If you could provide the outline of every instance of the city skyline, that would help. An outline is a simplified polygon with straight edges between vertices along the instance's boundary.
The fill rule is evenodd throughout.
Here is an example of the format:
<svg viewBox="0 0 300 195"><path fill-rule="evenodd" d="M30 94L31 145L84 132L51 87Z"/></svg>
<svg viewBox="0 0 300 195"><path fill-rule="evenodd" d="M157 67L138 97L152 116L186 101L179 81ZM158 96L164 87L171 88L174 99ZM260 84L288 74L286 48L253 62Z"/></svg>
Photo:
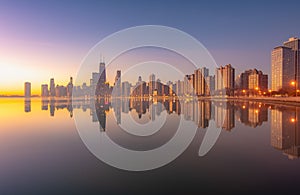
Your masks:
<svg viewBox="0 0 300 195"><path fill-rule="evenodd" d="M40 90L40 83L47 83L49 78L55 77L58 83L67 84L69 76L75 77L82 60L91 47L108 35L122 29L143 24L156 24L174 27L189 33L203 43L211 53L219 66L231 63L236 69L236 74L253 67L258 67L269 76L271 72L270 63L270 48L274 48L291 36L299 36L300 28L296 25L288 25L292 23L297 23L297 1L291 1L285 4L276 1L271 4L264 2L257 3L253 2L242 3L237 1L221 2L212 4L208 2L196 2L189 4L180 4L153 2L136 2L129 8L126 2L111 3L106 2L91 6L80 2L69 7L67 2L57 3L39 2L32 1L25 3L6 2L1 3L1 16L6 19L0 22L3 29L0 33L2 42L0 49L2 56L0 60L1 73L0 88L1 94L19 95L23 93L22 84L28 80L32 83L32 94L37 95ZM138 17L134 17L142 10L148 10ZM283 10L290 10L288 15L281 14ZM248 17L247 14L256 12L255 16ZM102 12L98 11L97 7L103 7ZM198 21L196 24L190 21ZM153 15L154 10L157 15ZM116 10L112 12L107 10Z"/></svg>
<svg viewBox="0 0 300 195"><path fill-rule="evenodd" d="M106 72L104 72L105 76L104 82L108 82L109 86L113 86L114 82L113 75L112 67L116 66L112 63L114 65L111 65L110 70L111 70L109 74L110 75L106 80ZM147 61L149 62L145 62L137 64L137 65L141 65L156 66L158 70L159 69L159 65L164 64L164 65L168 65L167 63L161 62L151 61ZM275 80L271 77L273 73L271 72L270 74L266 74L267 76L267 83L271 84L266 88L272 89L274 91L278 91L272 85L272 81ZM108 69L107 68L104 61L105 57L101 57L99 62L98 62L100 65L99 69L99 74L104 70ZM232 79L231 77L232 82L236 84L236 79L239 79L238 76L243 74L246 71L250 71L251 69L247 70L242 70L239 74L233 74ZM273 53L279 49L288 50L289 48L285 46L276 46L272 51L272 53L271 58L274 54ZM32 96L37 96L41 95L41 91L38 89L34 89L30 92L32 92ZM11 93L4 94L0 94L6 96L6 95L19 96L23 94L25 92L21 91L20 92L16 94L17 93L9 94ZM126 77L127 81L132 82L133 84L135 76L141 77L141 75L132 76L131 74L131 78ZM97 75L98 73L92 72L92 79L94 80L99 79ZM292 37L287 41L283 42L286 43L294 39L298 41L300 40L296 37ZM199 72L199 73L204 75L203 78L205 78L208 76L206 72ZM289 81L292 79L286 79L287 84L285 85L288 86L290 85ZM216 67L216 70L224 68L223 67L223 65L218 66L220 67ZM145 79L147 73L143 72L143 76ZM166 83L172 80L168 80L164 79L165 84ZM272 70L273 63L272 60L270 66ZM202 66L202 68L207 69L208 72L210 70L203 66ZM222 82L225 82L224 85L228 85L226 83L226 79ZM91 85L96 85L97 82L98 81L94 81L95 83ZM292 72L295 70L291 69L288 71ZM286 66L289 67L289 61ZM194 85L195 89L197 88L197 85ZM218 87L218 83L216 83L216 87ZM197 75L196 70L195 71L195 75ZM88 83L88 81L84 82L82 83ZM280 74L274 74L275 76ZM235 69L234 67L234 72L236 72ZM228 65L224 65L224 67L226 66ZM253 69L254 70L256 70L256 68ZM269 79L268 75L270 75ZM213 76L215 76L214 73ZM96 61L95 64L97 63ZM138 72L140 71L135 71ZM177 77L179 76L178 74Z"/></svg>

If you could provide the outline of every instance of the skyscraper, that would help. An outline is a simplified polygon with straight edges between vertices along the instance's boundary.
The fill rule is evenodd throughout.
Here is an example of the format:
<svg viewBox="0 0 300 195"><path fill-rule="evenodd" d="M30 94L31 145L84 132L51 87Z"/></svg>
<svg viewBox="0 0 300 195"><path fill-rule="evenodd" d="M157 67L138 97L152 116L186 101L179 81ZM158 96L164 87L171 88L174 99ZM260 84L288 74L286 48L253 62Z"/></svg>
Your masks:
<svg viewBox="0 0 300 195"><path fill-rule="evenodd" d="M73 79L74 78L70 77L70 80L67 86L67 97L72 97L73 87Z"/></svg>
<svg viewBox="0 0 300 195"><path fill-rule="evenodd" d="M105 62L101 61L99 65L99 69L100 79L100 83L105 83L106 81L106 75Z"/></svg>
<svg viewBox="0 0 300 195"><path fill-rule="evenodd" d="M211 76L206 77L206 79L205 79L207 84L207 88L205 93L207 94L205 95L213 95L213 94L215 90L215 78L214 74L213 76L209 75Z"/></svg>
<svg viewBox="0 0 300 195"><path fill-rule="evenodd" d="M194 84L195 86L195 74L190 74L192 75L185 75L184 80L184 94L187 95L194 95L195 93Z"/></svg>
<svg viewBox="0 0 300 195"><path fill-rule="evenodd" d="M31 96L31 83L29 82L25 82L24 85L24 97L26 98L30 98Z"/></svg>
<svg viewBox="0 0 300 195"><path fill-rule="evenodd" d="M41 96L44 97L48 97L49 95L48 85L46 84L42 84L41 87Z"/></svg>
<svg viewBox="0 0 300 195"><path fill-rule="evenodd" d="M158 79L156 80L157 94L158 96L162 96L163 89L163 85L160 79Z"/></svg>
<svg viewBox="0 0 300 195"><path fill-rule="evenodd" d="M295 87L290 85L292 81L296 82L296 87L299 88L300 80L300 61L299 57L300 41L299 39L295 37L291 37L288 41L284 42L283 46L275 47L272 51L271 61L272 77L272 83L271 87L273 91L275 91L292 89Z"/></svg>
<svg viewBox="0 0 300 195"><path fill-rule="evenodd" d="M109 91L108 88L108 84L106 84L106 72L105 63L101 58L99 66L99 73L97 73L98 75L97 74L98 79L94 80L94 78L93 77L93 81L96 87L95 88L94 93L98 96L104 97L104 96L108 95Z"/></svg>
<svg viewBox="0 0 300 195"><path fill-rule="evenodd" d="M156 81L154 73L153 75L152 73L149 77L149 96L152 96L154 91L156 88L156 82L154 81Z"/></svg>
<svg viewBox="0 0 300 195"><path fill-rule="evenodd" d="M122 96L125 97L129 97L130 95L130 90L131 86L129 82L127 81L123 82L122 83Z"/></svg>
<svg viewBox="0 0 300 195"><path fill-rule="evenodd" d="M292 86L290 86L290 82L295 79L295 75L294 56L293 58L294 53L291 48L286 47L282 46L278 46L280 47L275 47L272 52L271 61L271 70L272 80L271 89L274 91L278 91L284 89L288 89Z"/></svg>
<svg viewBox="0 0 300 195"><path fill-rule="evenodd" d="M208 77L209 71L207 68L203 67L204 68L200 68L194 71L195 79L195 87L194 85L195 89L196 95L202 96L204 95L208 95L206 94L207 84L205 78Z"/></svg>
<svg viewBox="0 0 300 195"><path fill-rule="evenodd" d="M51 78L50 81L50 96L54 97L56 94L55 89L55 85L54 78Z"/></svg>
<svg viewBox="0 0 300 195"><path fill-rule="evenodd" d="M218 95L233 95L235 84L235 69L230 65L232 64L228 64L223 67L222 66L216 69L215 87Z"/></svg>
<svg viewBox="0 0 300 195"><path fill-rule="evenodd" d="M248 70L244 71L244 72L240 74L240 79L239 88L243 90L249 89L249 76L253 70Z"/></svg>
<svg viewBox="0 0 300 195"><path fill-rule="evenodd" d="M296 86L298 87L300 83L300 51L299 53L300 47L300 39L296 37L290 37L288 41L284 42L284 46L291 48L293 52L293 58L295 74L295 79L293 79L297 82Z"/></svg>

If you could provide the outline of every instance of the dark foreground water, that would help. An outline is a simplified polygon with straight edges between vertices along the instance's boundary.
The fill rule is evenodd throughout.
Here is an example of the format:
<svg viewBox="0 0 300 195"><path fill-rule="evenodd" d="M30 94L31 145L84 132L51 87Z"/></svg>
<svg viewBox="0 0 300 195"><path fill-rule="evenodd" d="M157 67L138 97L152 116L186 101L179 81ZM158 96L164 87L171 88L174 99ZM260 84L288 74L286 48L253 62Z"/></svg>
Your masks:
<svg viewBox="0 0 300 195"><path fill-rule="evenodd" d="M198 194L235 192L248 193L285 193L299 190L300 170L300 108L291 106L265 104L261 102L197 101L188 101L180 103L176 101L143 101L139 99L109 101L105 100L97 102L83 101L43 101L39 99L26 100L1 98L0 106L0 194L164 194L168 193L189 194ZM180 117L194 124L198 129L192 142L183 154L170 163L160 168L148 171L136 172L121 170L108 165L97 158L89 151L79 135L75 123L75 115L90 122L100 135L106 134L115 142L121 146L132 150L145 151L161 146L173 136L176 130L176 126ZM118 125L128 118L141 125L158 120L163 116L171 122L152 135L150 141L145 138L140 140L136 137L121 131ZM200 146L207 129L212 126L222 129L216 143L205 156L198 156Z"/></svg>

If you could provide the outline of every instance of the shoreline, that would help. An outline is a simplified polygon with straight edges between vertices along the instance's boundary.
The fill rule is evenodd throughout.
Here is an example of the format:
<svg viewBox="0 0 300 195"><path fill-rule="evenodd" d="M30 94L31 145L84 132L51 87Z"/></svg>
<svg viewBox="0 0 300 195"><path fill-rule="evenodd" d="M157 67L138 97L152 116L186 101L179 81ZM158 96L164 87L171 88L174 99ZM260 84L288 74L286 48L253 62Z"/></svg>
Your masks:
<svg viewBox="0 0 300 195"><path fill-rule="evenodd" d="M239 96L225 97L211 96L208 96L204 97L198 97L194 99L201 100L212 100L217 101L215 100L226 101L234 100L243 101L257 101L270 102L291 103L295 103L300 105L300 96L298 97L265 97L261 96L253 97ZM75 98L63 97L42 97L38 96L27 98L29 97L24 97L20 96L16 97L17 96L0 96L1 99L31 99L52 100L72 100L76 101L81 100L85 100L98 99L96 98L91 98L79 97ZM153 98L145 97L118 97L118 99L132 99L130 98L139 99L137 98L146 99L167 99L186 100L190 100L195 98L183 97L176 98L170 97L151 97ZM103 97L106 98L113 99L115 98L109 97Z"/></svg>

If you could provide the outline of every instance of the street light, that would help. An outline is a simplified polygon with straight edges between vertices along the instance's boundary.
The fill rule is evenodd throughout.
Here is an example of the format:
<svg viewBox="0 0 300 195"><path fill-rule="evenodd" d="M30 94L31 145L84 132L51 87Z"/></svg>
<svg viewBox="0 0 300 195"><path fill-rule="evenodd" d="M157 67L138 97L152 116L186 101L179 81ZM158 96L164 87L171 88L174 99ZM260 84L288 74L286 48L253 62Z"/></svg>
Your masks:
<svg viewBox="0 0 300 195"><path fill-rule="evenodd" d="M296 119L295 118L291 118L290 121L291 123L295 123L296 121Z"/></svg>
<svg viewBox="0 0 300 195"><path fill-rule="evenodd" d="M256 96L257 96L259 92L259 87L257 87L255 88L256 92L256 94L255 92Z"/></svg>
<svg viewBox="0 0 300 195"><path fill-rule="evenodd" d="M290 85L291 84L293 86L295 86L295 95L297 98L297 91L298 93L297 86L297 82L295 81L291 81Z"/></svg>

